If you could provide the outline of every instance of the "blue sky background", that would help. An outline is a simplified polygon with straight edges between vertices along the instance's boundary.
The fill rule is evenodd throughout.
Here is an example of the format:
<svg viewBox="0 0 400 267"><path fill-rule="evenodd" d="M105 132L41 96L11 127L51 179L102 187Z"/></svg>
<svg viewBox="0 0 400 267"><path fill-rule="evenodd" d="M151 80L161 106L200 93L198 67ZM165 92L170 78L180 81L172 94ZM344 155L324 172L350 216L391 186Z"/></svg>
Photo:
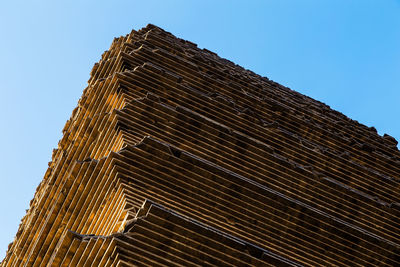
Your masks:
<svg viewBox="0 0 400 267"><path fill-rule="evenodd" d="M189 1L150 0L132 1L0 1L0 164L0 260L4 257L7 246L12 240L33 195L47 168L47 162L51 160L52 149L56 147L63 127L70 115L86 85L92 66L109 47L114 37L127 34L133 29L139 29L151 22L180 37L189 40L255 72L323 102L350 117L369 126L375 126L381 135L388 133L400 141L400 0L311 0L217 1Z"/></svg>

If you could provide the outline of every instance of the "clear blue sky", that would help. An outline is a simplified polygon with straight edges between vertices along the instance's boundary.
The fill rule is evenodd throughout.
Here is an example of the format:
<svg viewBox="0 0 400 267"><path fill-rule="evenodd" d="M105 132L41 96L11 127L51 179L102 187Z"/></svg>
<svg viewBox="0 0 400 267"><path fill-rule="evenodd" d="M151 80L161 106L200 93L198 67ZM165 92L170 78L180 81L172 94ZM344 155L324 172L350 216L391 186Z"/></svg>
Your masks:
<svg viewBox="0 0 400 267"><path fill-rule="evenodd" d="M93 64L98 61L103 51L108 49L114 37L124 35L149 23L153 23L178 36L191 41L260 74L325 103L348 116L368 126L375 126L381 135L388 133L400 141L400 0L324 0L204 1L171 1L165 0L117 1L0 1L0 148L0 261L4 256L7 245L12 239L34 193L45 172L52 152L61 137L61 130L76 104L86 84Z"/></svg>

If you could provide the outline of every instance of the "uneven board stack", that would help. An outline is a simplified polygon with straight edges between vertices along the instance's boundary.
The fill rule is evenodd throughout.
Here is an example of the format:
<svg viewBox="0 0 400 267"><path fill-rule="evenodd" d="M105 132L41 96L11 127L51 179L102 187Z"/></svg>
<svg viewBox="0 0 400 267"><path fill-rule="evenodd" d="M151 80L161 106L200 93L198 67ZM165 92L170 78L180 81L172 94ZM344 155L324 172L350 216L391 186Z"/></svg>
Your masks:
<svg viewBox="0 0 400 267"><path fill-rule="evenodd" d="M94 67L87 87L63 130L63 136L53 154L52 160L3 262L2 266L292 266L364 266L369 265L400 266L400 156L396 140L388 135L379 136L375 129L364 126L321 103L244 69L193 43L177 38L152 24L142 29L116 39Z"/></svg>

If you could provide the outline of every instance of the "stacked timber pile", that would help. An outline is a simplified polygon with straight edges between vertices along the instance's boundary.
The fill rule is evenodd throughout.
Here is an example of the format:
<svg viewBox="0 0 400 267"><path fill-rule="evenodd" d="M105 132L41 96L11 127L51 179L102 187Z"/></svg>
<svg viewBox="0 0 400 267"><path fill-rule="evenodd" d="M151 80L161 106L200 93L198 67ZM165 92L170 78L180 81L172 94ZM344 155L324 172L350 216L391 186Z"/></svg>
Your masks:
<svg viewBox="0 0 400 267"><path fill-rule="evenodd" d="M179 39L155 26L149 26L114 40L110 49L94 67L87 87L63 130L63 137L54 153L47 172L36 193L1 266L195 266L328 266L400 265L400 155L395 139L387 135L380 137L374 128L369 128L350 119L321 103L244 69L190 42Z"/></svg>

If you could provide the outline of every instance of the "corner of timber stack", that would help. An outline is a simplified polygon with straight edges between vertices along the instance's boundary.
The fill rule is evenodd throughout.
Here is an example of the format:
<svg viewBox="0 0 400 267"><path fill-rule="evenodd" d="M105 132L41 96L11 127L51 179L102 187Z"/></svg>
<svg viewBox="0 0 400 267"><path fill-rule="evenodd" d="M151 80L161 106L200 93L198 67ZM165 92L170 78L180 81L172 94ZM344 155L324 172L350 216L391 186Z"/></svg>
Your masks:
<svg viewBox="0 0 400 267"><path fill-rule="evenodd" d="M379 136L374 128L366 127L321 103L243 68L206 49L199 49L196 44L178 38L156 26L150 24L143 29L115 39L110 48L93 67L88 85L63 130L63 136L53 154L44 178L40 184L2 263L1 267L22 266L371 266L400 266L400 156L396 140L389 135Z"/></svg>

